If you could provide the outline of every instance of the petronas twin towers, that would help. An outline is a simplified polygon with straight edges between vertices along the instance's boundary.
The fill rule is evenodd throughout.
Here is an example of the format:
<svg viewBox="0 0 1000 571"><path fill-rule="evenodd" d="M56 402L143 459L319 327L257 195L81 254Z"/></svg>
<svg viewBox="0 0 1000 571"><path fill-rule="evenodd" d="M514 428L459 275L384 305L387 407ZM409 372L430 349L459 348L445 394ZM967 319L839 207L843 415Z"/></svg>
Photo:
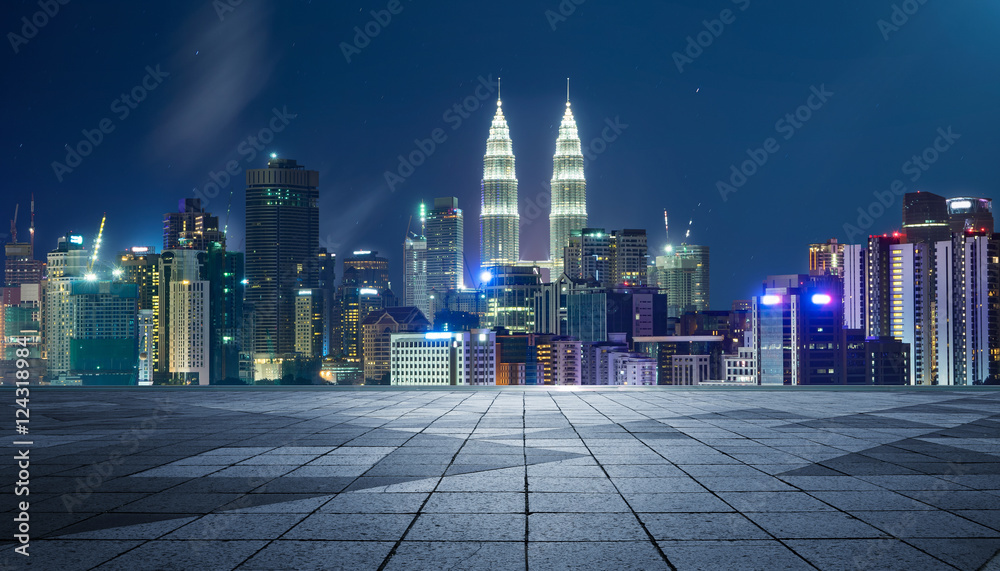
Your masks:
<svg viewBox="0 0 1000 571"><path fill-rule="evenodd" d="M503 113L502 100L498 99L496 113L491 126L484 163L481 212L481 265L485 268L504 265L514 265L520 260L519 239L518 183L515 172L515 158L508 125ZM567 92L566 108L559 131L554 158L554 170L551 187L550 237L549 252L552 268L557 272L562 272L564 251L573 230L579 230L587 226L586 193L582 148Z"/></svg>

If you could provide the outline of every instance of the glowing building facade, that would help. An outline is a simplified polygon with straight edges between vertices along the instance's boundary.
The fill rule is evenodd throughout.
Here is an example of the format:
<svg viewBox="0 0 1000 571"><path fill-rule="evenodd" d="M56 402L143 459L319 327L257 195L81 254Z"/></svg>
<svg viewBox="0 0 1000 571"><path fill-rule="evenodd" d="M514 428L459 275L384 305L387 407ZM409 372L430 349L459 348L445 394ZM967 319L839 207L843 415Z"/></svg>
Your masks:
<svg viewBox="0 0 1000 571"><path fill-rule="evenodd" d="M564 250L568 244L573 231L579 231L587 226L586 187L582 149L576 123L572 113L571 104L567 100L565 113L559 131L554 159L554 168L551 186L550 239L550 254L554 268L560 269L564 267Z"/></svg>
<svg viewBox="0 0 1000 571"><path fill-rule="evenodd" d="M498 100L496 113L491 126L484 163L484 173L481 190L481 265L485 268L497 266L512 265L519 260L519 238L518 183L515 172L515 160L508 126L502 110L502 102Z"/></svg>

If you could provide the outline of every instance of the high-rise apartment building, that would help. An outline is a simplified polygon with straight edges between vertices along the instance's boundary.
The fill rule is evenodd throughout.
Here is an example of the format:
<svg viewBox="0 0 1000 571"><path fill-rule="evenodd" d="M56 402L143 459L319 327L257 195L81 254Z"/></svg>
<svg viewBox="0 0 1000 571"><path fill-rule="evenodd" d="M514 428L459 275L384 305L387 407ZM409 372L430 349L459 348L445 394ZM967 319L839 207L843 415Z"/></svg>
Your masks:
<svg viewBox="0 0 1000 571"><path fill-rule="evenodd" d="M553 177L551 183L550 242L549 253L555 269L564 267L563 259L566 248L574 231L579 231L587 226L588 218L586 196L586 183L584 171L584 159L578 129L573 115L570 101L567 99L564 115L559 130L553 162Z"/></svg>
<svg viewBox="0 0 1000 571"><path fill-rule="evenodd" d="M267 358L295 352L294 322L295 300L298 290L318 287L318 269L315 263L319 246L318 171L307 170L294 160L271 158L266 169L249 169L246 174L246 256L247 302L253 306L256 321L255 328L254 350Z"/></svg>
<svg viewBox="0 0 1000 571"><path fill-rule="evenodd" d="M515 264L519 259L519 238L518 183L515 170L515 159L508 125L502 110L502 100L497 100L497 111L491 126L484 163L484 172L481 190L481 204L480 227L481 240L480 261L483 268Z"/></svg>

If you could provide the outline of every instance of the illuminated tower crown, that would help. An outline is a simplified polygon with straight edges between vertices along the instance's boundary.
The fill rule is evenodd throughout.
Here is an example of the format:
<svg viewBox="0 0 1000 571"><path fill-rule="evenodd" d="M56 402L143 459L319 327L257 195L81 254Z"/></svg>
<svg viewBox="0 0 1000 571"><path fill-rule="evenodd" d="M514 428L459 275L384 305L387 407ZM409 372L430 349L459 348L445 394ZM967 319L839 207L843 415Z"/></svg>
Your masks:
<svg viewBox="0 0 1000 571"><path fill-rule="evenodd" d="M550 255L555 273L563 272L564 249L568 244L572 232L587 227L588 218L586 204L586 183L584 173L584 162L579 135L569 99L569 84L567 79L567 99L565 112L559 131L554 159L554 170L551 187L550 240Z"/></svg>
<svg viewBox="0 0 1000 571"><path fill-rule="evenodd" d="M515 173L515 162L509 130L502 108L502 101L498 98L497 109L490 131L484 163L484 172L481 190L481 265L485 268L501 265L511 265L519 260L519 238L518 183Z"/></svg>

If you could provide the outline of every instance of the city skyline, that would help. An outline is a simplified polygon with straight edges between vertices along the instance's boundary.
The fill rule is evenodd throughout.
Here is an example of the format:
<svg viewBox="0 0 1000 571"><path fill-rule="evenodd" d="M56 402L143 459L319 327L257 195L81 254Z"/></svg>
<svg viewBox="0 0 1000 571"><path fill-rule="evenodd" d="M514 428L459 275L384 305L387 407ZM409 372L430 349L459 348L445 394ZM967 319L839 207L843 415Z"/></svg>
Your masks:
<svg viewBox="0 0 1000 571"><path fill-rule="evenodd" d="M278 13L267 6L242 5L220 17L210 4L182 2L173 8L85 6L62 12L35 38L8 53L12 71L28 85L46 85L50 74L83 82L78 70L91 69L85 80L95 89L76 92L77 105L59 106L59 94L14 90L4 95L11 113L10 137L0 160L10 176L0 207L6 221L19 202L23 219L31 191L36 193L37 243L48 245L70 228L55 228L58 219L85 235L96 231L102 213L108 211L107 242L116 248L157 242L140 221L155 218L176 201L226 179L229 160L245 168L263 168L268 152L295 158L322 173L320 236L331 251L396 251L399 233L420 197L456 196L472 217L479 192L483 140L493 111L496 77L504 77L505 114L517 138L523 259L545 259L548 240L542 191L552 176L552 144L558 131L566 77L573 77L574 112L585 150L592 226L648 228L651 246L657 244L658 212L668 208L679 229L693 219L691 242L713 246L718 268L732 268L712 285L716 299L740 298L755 287L759 277L744 267L767 253L795 272L804 262L792 243L849 240L845 229L898 179L914 190L997 198L992 168L998 117L989 97L998 78L980 73L998 40L985 23L994 20L993 7L928 5L887 39L877 22L891 18L892 6L858 2L845 6L751 6L680 73L674 59L719 13L713 8L676 1L643 6L640 13L614 6L582 5L564 21L547 17L545 8L516 2L482 9L470 23L446 9L424 10L409 6L348 63L340 48L371 20L370 9L300 4ZM724 203L715 185L773 134L782 148ZM51 166L107 116L116 129L60 183ZM392 192L384 177L439 127L448 138ZM807 103L814 85L834 94L788 142L774 123ZM949 129L962 137L913 183L902 167ZM168 76L123 120L109 106L158 66ZM114 21L126 16L141 38L127 51L99 25L73 29L72 21ZM773 217L775 207L798 221L817 203L829 214L822 222L779 230L752 221ZM223 222L242 219L241 200L222 191L207 205ZM655 36L631 33L638 16L664 25ZM894 231L900 224L883 216L863 233ZM453 107L481 94L480 108L458 115ZM24 3L9 25L34 12L35 4ZM509 30L523 30L518 47L510 49ZM619 198L626 193L649 207L638 209ZM150 51L157 33L170 47ZM479 224L468 223L465 238L469 245ZM389 73L366 77L376 62ZM230 232L236 250L244 238Z"/></svg>

